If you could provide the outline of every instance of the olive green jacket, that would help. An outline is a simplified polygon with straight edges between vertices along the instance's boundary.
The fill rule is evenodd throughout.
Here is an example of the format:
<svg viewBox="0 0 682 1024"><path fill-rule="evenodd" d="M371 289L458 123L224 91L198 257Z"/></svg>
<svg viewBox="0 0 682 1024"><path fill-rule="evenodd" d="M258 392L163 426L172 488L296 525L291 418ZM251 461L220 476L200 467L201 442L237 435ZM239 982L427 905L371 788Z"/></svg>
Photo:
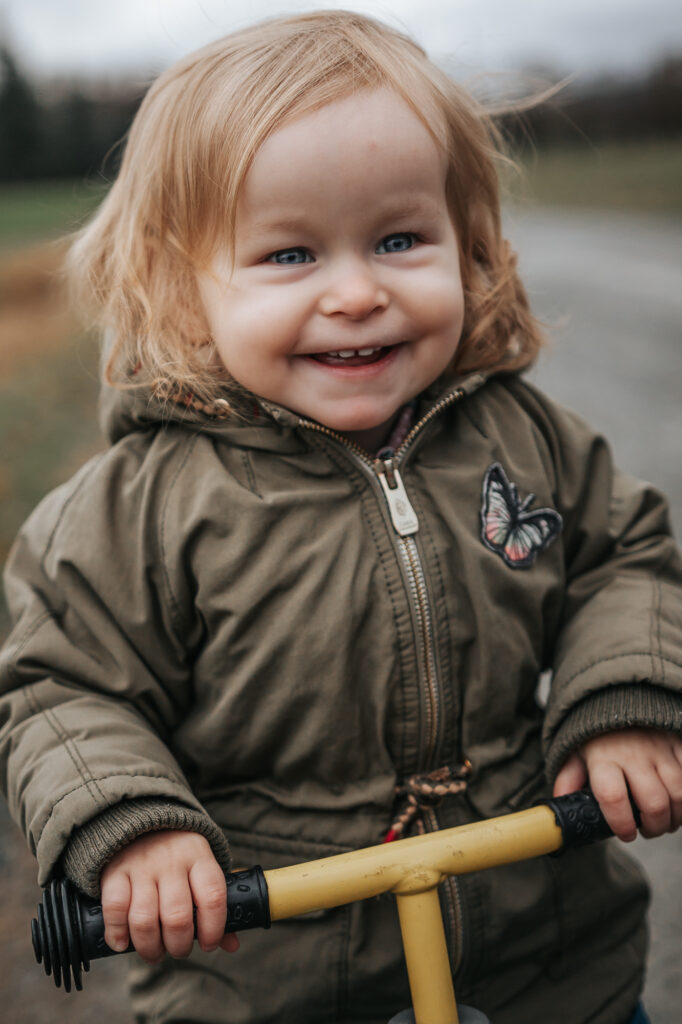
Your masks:
<svg viewBox="0 0 682 1024"><path fill-rule="evenodd" d="M524 807L542 794L570 751L597 733L632 725L682 729L682 567L660 495L614 470L605 441L519 378L471 376L420 403L416 424L395 455L376 461L323 428L263 402L245 405L240 416L223 419L137 393L107 395L105 417L112 446L44 500L25 525L7 565L6 590L16 624L0 662L0 767L11 810L38 858L40 883L62 869L96 895L100 869L119 847L148 829L174 827L202 831L225 868L231 854L241 866L258 861L267 868L380 842L393 820L395 786L415 773L471 761L469 789L419 813L426 830ZM473 875L443 887L443 901L459 995L489 1012L495 1024L543 1020L621 1024L636 1002L643 970L646 885L613 841L601 847ZM194 954L190 961L133 968L134 1005L140 1022L383 1021L409 1002L393 903L378 899L248 934L237 956ZM546 709L536 699L538 675L554 672Z"/></svg>

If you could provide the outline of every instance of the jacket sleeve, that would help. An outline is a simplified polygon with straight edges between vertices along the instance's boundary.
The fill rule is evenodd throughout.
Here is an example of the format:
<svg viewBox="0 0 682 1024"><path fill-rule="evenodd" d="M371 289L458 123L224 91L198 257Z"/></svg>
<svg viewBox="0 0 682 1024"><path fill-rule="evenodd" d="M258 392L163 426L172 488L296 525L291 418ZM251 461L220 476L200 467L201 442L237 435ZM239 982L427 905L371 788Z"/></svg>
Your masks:
<svg viewBox="0 0 682 1024"><path fill-rule="evenodd" d="M199 642L199 626L184 618L167 570L156 511L164 489L145 472L143 451L134 451L135 441L88 463L73 480L48 496L25 524L9 558L4 582L14 628L0 656L0 776L12 815L26 835L39 864L39 883L45 884L68 846L67 866L80 886L96 895L101 865L124 843L150 828L189 828L205 834L223 868L229 858L225 836L196 799L168 744L191 699L191 648Z"/></svg>
<svg viewBox="0 0 682 1024"><path fill-rule="evenodd" d="M549 450L557 504L563 518L566 577L560 628L554 644L553 677L546 711L544 735L548 777L553 780L570 752L588 739L602 733L637 725L682 732L682 559L672 535L667 501L654 487L627 476L614 467L608 444L576 415L550 402L527 384L519 384L519 398L530 407Z"/></svg>

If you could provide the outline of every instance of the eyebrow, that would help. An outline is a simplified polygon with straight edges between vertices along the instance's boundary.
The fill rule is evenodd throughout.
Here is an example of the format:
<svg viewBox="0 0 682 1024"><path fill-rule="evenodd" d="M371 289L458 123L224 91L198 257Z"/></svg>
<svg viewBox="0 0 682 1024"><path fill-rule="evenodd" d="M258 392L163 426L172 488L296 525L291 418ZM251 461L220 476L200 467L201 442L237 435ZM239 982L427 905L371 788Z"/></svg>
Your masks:
<svg viewBox="0 0 682 1024"><path fill-rule="evenodd" d="M434 216L437 212L437 204L428 196L416 197L412 194L402 199L388 196L385 203L380 203L373 207L373 213L377 221L404 218L408 219L417 216ZM260 232L281 231L285 233L298 231L304 224L308 215L306 210L302 210L300 214L290 213L283 213L280 217L276 213L271 217L255 217L251 225L253 232Z"/></svg>
<svg viewBox="0 0 682 1024"><path fill-rule="evenodd" d="M257 217L253 219L251 229L256 232L268 232L273 231L294 232L300 229L305 217L305 212L298 216L293 215L266 217Z"/></svg>
<svg viewBox="0 0 682 1024"><path fill-rule="evenodd" d="M376 208L378 217L387 219L391 218L408 217L424 215L432 216L438 211L438 205L430 196L424 195L419 197L410 192L409 196L396 200L392 196L387 200L385 206L381 204Z"/></svg>

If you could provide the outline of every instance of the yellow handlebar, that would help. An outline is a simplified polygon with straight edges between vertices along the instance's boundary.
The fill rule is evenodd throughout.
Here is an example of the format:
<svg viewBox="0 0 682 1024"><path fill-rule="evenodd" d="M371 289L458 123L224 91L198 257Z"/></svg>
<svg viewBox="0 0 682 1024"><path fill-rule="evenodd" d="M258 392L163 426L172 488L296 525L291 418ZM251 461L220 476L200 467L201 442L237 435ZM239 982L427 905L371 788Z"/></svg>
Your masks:
<svg viewBox="0 0 682 1024"><path fill-rule="evenodd" d="M333 856L297 865L264 871L269 893L270 915L273 921L316 910L328 908L390 892L401 894L424 892L433 889L449 875L458 875L531 858L558 850L562 845L562 832L549 805L542 805L521 812Z"/></svg>

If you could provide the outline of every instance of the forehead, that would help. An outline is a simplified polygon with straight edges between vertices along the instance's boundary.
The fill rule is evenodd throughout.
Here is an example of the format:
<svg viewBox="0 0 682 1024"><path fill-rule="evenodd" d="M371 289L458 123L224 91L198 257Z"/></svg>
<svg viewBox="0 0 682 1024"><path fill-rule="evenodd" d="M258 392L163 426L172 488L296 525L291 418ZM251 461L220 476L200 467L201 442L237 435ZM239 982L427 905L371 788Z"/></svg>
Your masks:
<svg viewBox="0 0 682 1024"><path fill-rule="evenodd" d="M267 138L257 152L242 187L239 203L256 218L264 206L297 204L304 195L309 202L344 193L357 197L370 187L376 203L391 203L399 196L404 204L419 205L423 196L443 191L446 173L445 156L427 127L400 96L387 88L361 92L330 103L285 124Z"/></svg>

